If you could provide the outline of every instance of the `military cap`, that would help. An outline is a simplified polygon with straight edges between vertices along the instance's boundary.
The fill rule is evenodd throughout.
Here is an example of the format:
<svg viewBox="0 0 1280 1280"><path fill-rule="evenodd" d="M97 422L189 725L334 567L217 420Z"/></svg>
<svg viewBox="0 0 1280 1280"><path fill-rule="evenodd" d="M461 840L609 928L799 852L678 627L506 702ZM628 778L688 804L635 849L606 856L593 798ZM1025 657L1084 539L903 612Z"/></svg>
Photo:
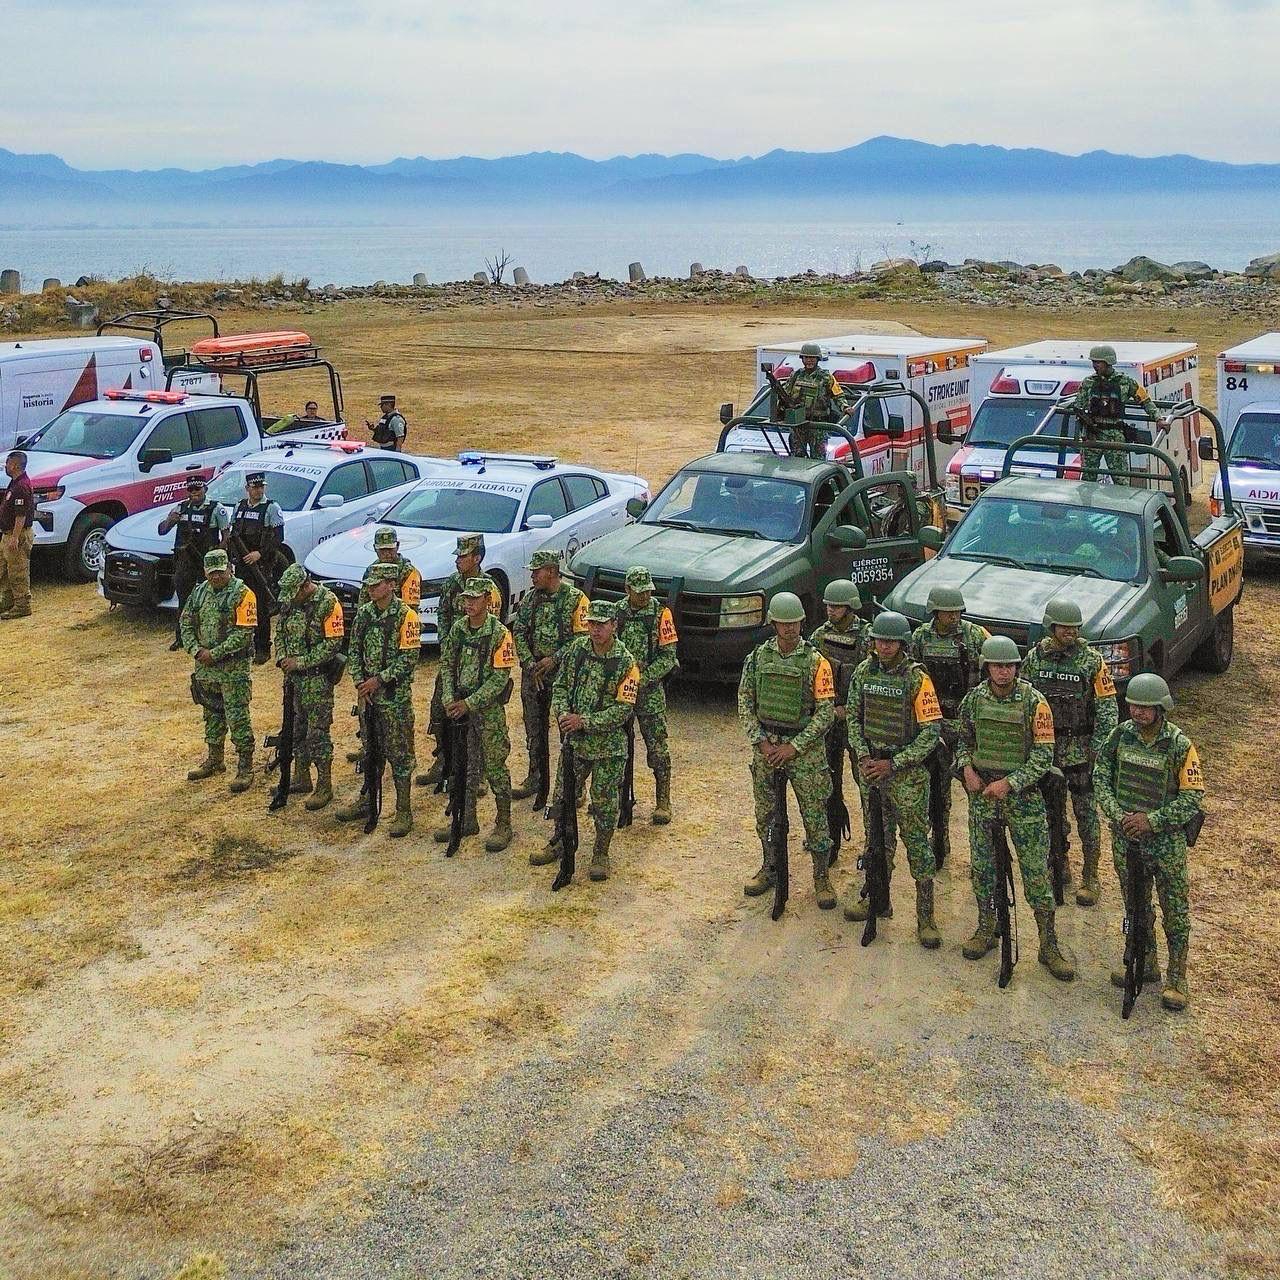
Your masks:
<svg viewBox="0 0 1280 1280"><path fill-rule="evenodd" d="M467 597L487 597L497 591L496 584L490 575L478 575L468 578L465 582L460 594Z"/></svg>
<svg viewBox="0 0 1280 1280"><path fill-rule="evenodd" d="M394 403L396 398L394 394L384 394L380 396L380 403L389 401Z"/></svg>
<svg viewBox="0 0 1280 1280"><path fill-rule="evenodd" d="M1090 362L1104 362L1110 365L1114 366L1117 360L1117 354L1115 348L1109 344L1101 344L1091 348L1089 356Z"/></svg>
<svg viewBox="0 0 1280 1280"><path fill-rule="evenodd" d="M485 551L485 542L483 534L464 534L457 538L455 548L455 557L474 554L483 558Z"/></svg>
<svg viewBox="0 0 1280 1280"><path fill-rule="evenodd" d="M591 600L588 605L586 616L587 622L610 622L616 619L616 604L603 600Z"/></svg>
<svg viewBox="0 0 1280 1280"><path fill-rule="evenodd" d="M1047 602L1043 615L1043 625L1047 627L1055 625L1074 627L1083 626L1083 618L1080 606L1073 601L1057 598Z"/></svg>
<svg viewBox="0 0 1280 1280"><path fill-rule="evenodd" d="M861 598L857 584L849 579L836 579L829 583L823 593L823 604L857 608L861 606Z"/></svg>
<svg viewBox="0 0 1280 1280"><path fill-rule="evenodd" d="M374 549L398 546L399 540L396 531L392 528L383 526L377 529L374 536L373 543Z"/></svg>
<svg viewBox="0 0 1280 1280"><path fill-rule="evenodd" d="M542 549L533 553L527 567L531 571L543 568L551 568L560 569L560 558L559 553L551 549Z"/></svg>
<svg viewBox="0 0 1280 1280"><path fill-rule="evenodd" d="M805 609L798 596L792 592L777 592L770 600L767 616L769 622L793 623L805 621Z"/></svg>
<svg viewBox="0 0 1280 1280"><path fill-rule="evenodd" d="M277 594L281 603L288 603L292 601L308 579L305 571L300 565L292 564L282 574L278 585Z"/></svg>
<svg viewBox="0 0 1280 1280"><path fill-rule="evenodd" d="M964 611L966 604L962 591L957 587L935 586L929 590L926 607L930 612L943 611Z"/></svg>
<svg viewBox="0 0 1280 1280"><path fill-rule="evenodd" d="M366 572L365 581L370 586L384 581L399 584L400 568L397 564L379 562L370 566Z"/></svg>
<svg viewBox="0 0 1280 1280"><path fill-rule="evenodd" d="M909 620L902 614L891 611L884 611L877 615L873 621L869 633L871 638L897 641L905 643L911 640L912 632Z"/></svg>
<svg viewBox="0 0 1280 1280"><path fill-rule="evenodd" d="M625 577L625 586L632 591L639 592L652 591L656 590L656 585L648 568L641 566L633 566L627 570Z"/></svg>
<svg viewBox="0 0 1280 1280"><path fill-rule="evenodd" d="M1125 691L1125 701L1130 705L1154 707L1169 711L1173 709L1173 700L1169 687L1164 679L1155 673L1140 673L1131 680Z"/></svg>
<svg viewBox="0 0 1280 1280"><path fill-rule="evenodd" d="M256 471L246 474L245 479L246 486L266 483L266 476L264 471Z"/></svg>
<svg viewBox="0 0 1280 1280"><path fill-rule="evenodd" d="M203 488L207 487L207 482L206 478L197 474L188 477L186 481L186 487L189 491L198 488Z"/></svg>
<svg viewBox="0 0 1280 1280"><path fill-rule="evenodd" d="M1002 635L991 635L984 641L980 654L980 665L994 662L1000 664L1018 664L1022 660L1017 645L1010 637Z"/></svg>
<svg viewBox="0 0 1280 1280"><path fill-rule="evenodd" d="M206 573L213 571L227 571L230 567L229 557L225 549L216 548L206 552L203 561L203 566Z"/></svg>

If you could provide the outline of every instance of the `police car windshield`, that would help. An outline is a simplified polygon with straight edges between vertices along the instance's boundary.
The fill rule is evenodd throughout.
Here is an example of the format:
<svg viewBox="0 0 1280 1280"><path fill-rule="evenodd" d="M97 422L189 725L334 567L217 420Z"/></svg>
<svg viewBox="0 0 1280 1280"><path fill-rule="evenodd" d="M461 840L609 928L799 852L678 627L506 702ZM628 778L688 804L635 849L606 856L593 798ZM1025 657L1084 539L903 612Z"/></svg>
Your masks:
<svg viewBox="0 0 1280 1280"><path fill-rule="evenodd" d="M382 523L393 525L444 531L494 534L509 532L512 528L518 504L516 497L469 487L446 487L434 485L412 491L393 507Z"/></svg>
<svg viewBox="0 0 1280 1280"><path fill-rule="evenodd" d="M970 446L1006 447L1019 437L1035 433L1040 424L1052 408L1052 404L1043 399L1036 400L1018 399L986 399L979 409L965 443Z"/></svg>
<svg viewBox="0 0 1280 1280"><path fill-rule="evenodd" d="M795 482L736 474L689 470L678 473L660 494L644 516L642 522L712 533L721 532L755 537L778 542L797 542L804 534L807 490L804 485Z"/></svg>
<svg viewBox="0 0 1280 1280"><path fill-rule="evenodd" d="M73 410L65 411L47 425L37 440L28 447L28 451L68 454L106 460L117 457L124 453L147 424L146 418L135 414L118 414Z"/></svg>
<svg viewBox="0 0 1280 1280"><path fill-rule="evenodd" d="M1134 581L1140 577L1142 532L1138 518L1129 514L1086 509L1062 503L987 497L976 503L959 525L941 555L1008 564L1012 555L1026 568L1119 581Z"/></svg>
<svg viewBox="0 0 1280 1280"><path fill-rule="evenodd" d="M282 512L295 512L303 510L316 483L312 477L266 469L266 499L277 503ZM224 472L209 485L208 497L226 506L233 506L246 496L245 479L247 472L241 469Z"/></svg>
<svg viewBox="0 0 1280 1280"><path fill-rule="evenodd" d="M1251 463L1270 466L1280 469L1280 416L1260 413L1245 413L1239 419L1232 436L1228 453L1229 461L1246 464Z"/></svg>

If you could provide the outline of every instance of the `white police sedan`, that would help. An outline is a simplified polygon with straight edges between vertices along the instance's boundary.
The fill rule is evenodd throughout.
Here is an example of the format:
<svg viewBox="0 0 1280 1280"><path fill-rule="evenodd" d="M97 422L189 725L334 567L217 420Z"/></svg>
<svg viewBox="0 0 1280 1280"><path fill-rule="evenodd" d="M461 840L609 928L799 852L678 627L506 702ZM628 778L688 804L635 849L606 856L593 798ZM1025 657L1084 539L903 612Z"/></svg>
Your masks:
<svg viewBox="0 0 1280 1280"><path fill-rule="evenodd" d="M261 470L267 478L266 496L280 506L284 521L284 551L291 561L301 562L324 540L380 517L422 477L447 461L373 449L360 442L343 441L282 443L240 458L217 474L209 484L209 497L231 510L245 494L245 475ZM113 604L177 608L173 576L174 531L158 534L158 524L177 504L165 504L120 520L107 532L105 563L99 578L99 592Z"/></svg>
<svg viewBox="0 0 1280 1280"><path fill-rule="evenodd" d="M456 539L459 533L483 533L487 544L483 569L494 578L502 595L504 619L533 584L526 564L534 551L552 547L566 564L587 543L634 520L626 506L631 499L649 500L648 484L642 477L600 471L547 456L499 454L467 450L454 463L438 464L378 521L325 540L303 561L309 575L334 590L348 612L354 605L366 567L376 559L372 541L378 525L396 528L402 553L418 570L422 578L420 617L423 643L439 644L437 629L440 587L454 569Z"/></svg>

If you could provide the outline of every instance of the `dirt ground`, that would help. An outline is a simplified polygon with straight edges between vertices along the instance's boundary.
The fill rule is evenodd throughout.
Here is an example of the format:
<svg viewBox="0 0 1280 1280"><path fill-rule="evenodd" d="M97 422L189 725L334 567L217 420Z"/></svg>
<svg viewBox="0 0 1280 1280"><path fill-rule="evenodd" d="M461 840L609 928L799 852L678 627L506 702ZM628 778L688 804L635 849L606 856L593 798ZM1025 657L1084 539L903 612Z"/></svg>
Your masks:
<svg viewBox="0 0 1280 1280"><path fill-rule="evenodd" d="M264 784L242 797L184 780L202 745L184 655L167 653L168 619L109 610L93 589L38 574L36 615L0 631L0 809L8 837L0 871L0 1274L22 1277L170 1276L202 1250L247 1275L315 1232L354 1230L423 1144L469 1131L495 1084L547 1059L574 1081L573 1103L538 1111L510 1137L510 1169L552 1167L577 1134L607 1130L613 1106L710 1043L718 1066L698 1078L713 1106L680 1120L680 1149L661 1158L700 1172L707 1211L732 1221L755 1160L737 1109L746 1092L769 1086L785 1182L826 1186L854 1175L872 1137L913 1160L1002 1095L962 1087L975 1039L1028 1063L1026 1086L1075 1125L1106 1122L1122 1161L1145 1177L1152 1210L1219 1271L1280 1275L1280 1109L1276 1080L1280 951L1274 712L1280 697L1277 572L1253 567L1238 615L1236 663L1225 677L1180 676L1175 717L1198 742L1208 778L1208 824L1193 857L1192 1007L1178 1018L1147 993L1127 1024L1106 975L1121 951L1117 887L1105 861L1102 906L1062 912L1061 933L1082 974L1070 988L1052 982L1026 939L1012 988L998 992L993 967L960 958L974 912L957 800L953 865L940 883L941 953L916 946L903 876L884 942L864 951L838 913L818 913L802 871L781 924L739 888L757 864L743 744L728 691L681 685L674 691L675 823L655 830L644 783L636 828L617 837L611 881L549 894L550 871L526 865L546 825L519 804L515 845L491 856L473 839L451 863L429 839L442 803L419 790L412 838L367 837L295 805L268 818ZM1212 355L1257 328L1215 313L1108 312L1054 313L875 306L804 313L710 307L428 314L388 304L348 303L301 315L228 316L223 332L299 323L343 370L350 421L372 416L379 392L395 390L411 424L410 448L445 454L475 444L544 451L646 475L655 485L714 440L719 402L749 398L757 342L885 324L1006 342L1051 336L1190 337L1201 344L1203 393L1212 404ZM619 1274L665 1275L661 1257L631 1252L625 1215L592 1241ZM279 704L278 672L255 668L255 729L274 730ZM1057 1210L1085 1238L1109 1217L1106 1204ZM1015 1136L1051 1167L1053 1132ZM434 663L423 663L414 689L422 727ZM338 758L353 742L354 720L337 715ZM513 701L513 773L525 765ZM1158 1243L1143 1274L1164 1274ZM512 1116L494 1116L490 1135L507 1132ZM221 1274L216 1261L182 1274Z"/></svg>

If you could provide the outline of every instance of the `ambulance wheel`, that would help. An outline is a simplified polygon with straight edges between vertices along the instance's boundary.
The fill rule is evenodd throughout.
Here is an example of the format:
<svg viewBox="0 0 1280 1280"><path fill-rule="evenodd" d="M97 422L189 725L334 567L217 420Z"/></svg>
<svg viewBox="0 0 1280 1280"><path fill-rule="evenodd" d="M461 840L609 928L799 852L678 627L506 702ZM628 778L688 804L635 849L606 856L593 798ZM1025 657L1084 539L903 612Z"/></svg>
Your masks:
<svg viewBox="0 0 1280 1280"><path fill-rule="evenodd" d="M100 512L83 514L73 525L64 553L64 574L70 581L89 582L96 580L105 563L106 545L106 532L116 522L109 516Z"/></svg>
<svg viewBox="0 0 1280 1280"><path fill-rule="evenodd" d="M1210 635L1193 655L1193 664L1200 669L1215 674L1223 674L1229 669L1233 656L1234 634L1234 606L1223 610L1217 617Z"/></svg>

